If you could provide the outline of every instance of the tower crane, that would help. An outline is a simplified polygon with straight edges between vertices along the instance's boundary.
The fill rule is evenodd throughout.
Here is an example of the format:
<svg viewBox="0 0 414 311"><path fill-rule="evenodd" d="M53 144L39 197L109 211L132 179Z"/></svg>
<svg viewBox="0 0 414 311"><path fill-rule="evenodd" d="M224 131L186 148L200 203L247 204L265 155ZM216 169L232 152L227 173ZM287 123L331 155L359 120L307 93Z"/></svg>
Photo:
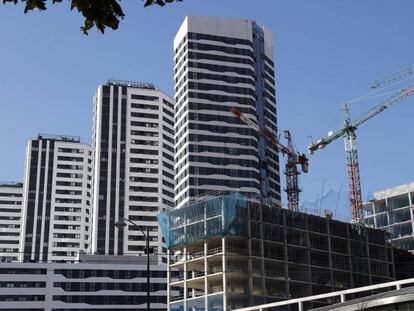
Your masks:
<svg viewBox="0 0 414 311"><path fill-rule="evenodd" d="M340 137L344 137L347 165L347 169L349 185L349 198L351 211L351 215L353 223L362 224L363 220L362 201L360 179L356 139L355 131L364 123L375 116L394 105L408 96L414 94L414 84L401 89L354 120L351 120L347 103L343 104L343 109L345 116L344 126L336 132L329 132L328 136L319 140L308 147L310 154L312 154L317 150L323 148ZM371 88L378 88L395 82L400 79L407 77L408 70L405 70L381 81L376 81ZM414 75L414 66L412 66L412 73Z"/></svg>
<svg viewBox="0 0 414 311"><path fill-rule="evenodd" d="M298 176L300 173L296 165L301 165L301 172L308 173L308 160L305 154L301 154L294 149L290 132L288 130L284 131L284 136L287 141L287 146L283 145L279 140L279 138L266 128L260 128L257 124L247 117L237 108L231 108L231 112L244 123L254 130L272 144L278 147L278 149L283 155L287 155L287 160L284 173L286 176L286 190L288 201L288 207L290 210L297 211L299 210L299 194L301 191L299 187Z"/></svg>

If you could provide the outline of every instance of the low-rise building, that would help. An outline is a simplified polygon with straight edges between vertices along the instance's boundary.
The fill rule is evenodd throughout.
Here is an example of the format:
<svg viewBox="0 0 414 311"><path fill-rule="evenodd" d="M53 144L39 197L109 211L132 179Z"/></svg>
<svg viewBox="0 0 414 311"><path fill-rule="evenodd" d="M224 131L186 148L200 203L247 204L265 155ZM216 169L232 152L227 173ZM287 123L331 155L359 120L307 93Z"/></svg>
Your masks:
<svg viewBox="0 0 414 311"><path fill-rule="evenodd" d="M0 310L64 311L69 310L147 310L147 291L146 256L120 256L80 255L78 263L40 263L22 262L0 263ZM152 311L166 311L167 305L166 264L158 264L159 259L155 255L150 258L150 299Z"/></svg>

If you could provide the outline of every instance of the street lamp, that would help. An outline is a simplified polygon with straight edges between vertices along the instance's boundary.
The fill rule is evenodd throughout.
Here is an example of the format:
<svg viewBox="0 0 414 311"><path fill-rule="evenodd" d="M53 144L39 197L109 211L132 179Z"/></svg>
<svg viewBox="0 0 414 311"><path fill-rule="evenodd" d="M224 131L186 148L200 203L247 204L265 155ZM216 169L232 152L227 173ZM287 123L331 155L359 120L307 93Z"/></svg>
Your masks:
<svg viewBox="0 0 414 311"><path fill-rule="evenodd" d="M124 218L119 218L117 222L113 225L119 229L126 227L129 223L131 224L139 230L145 236L146 242L147 263L147 310L150 310L150 270L149 241L149 226L146 226L146 232L144 232L143 227L138 225L132 221L128 219Z"/></svg>

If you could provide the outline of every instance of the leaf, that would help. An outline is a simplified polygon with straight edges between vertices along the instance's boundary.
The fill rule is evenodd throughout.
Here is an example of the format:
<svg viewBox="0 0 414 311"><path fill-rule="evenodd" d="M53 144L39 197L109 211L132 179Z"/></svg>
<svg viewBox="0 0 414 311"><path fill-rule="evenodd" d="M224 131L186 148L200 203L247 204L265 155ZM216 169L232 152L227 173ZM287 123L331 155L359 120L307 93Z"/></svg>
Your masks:
<svg viewBox="0 0 414 311"><path fill-rule="evenodd" d="M42 10L46 10L46 6L45 4L46 0L26 0L26 4L25 8L24 13L26 13L29 11L36 9Z"/></svg>
<svg viewBox="0 0 414 311"><path fill-rule="evenodd" d="M87 0L72 0L71 5L71 9L76 8L79 12L83 12L87 10L88 9L89 1Z"/></svg>
<svg viewBox="0 0 414 311"><path fill-rule="evenodd" d="M166 3L180 2L183 0L146 0L144 7L148 7L148 6L156 4L162 7L165 6Z"/></svg>
<svg viewBox="0 0 414 311"><path fill-rule="evenodd" d="M2 0L3 4L6 4L6 2L13 2L15 4L19 3L18 2L18 0Z"/></svg>
<svg viewBox="0 0 414 311"><path fill-rule="evenodd" d="M88 20L85 20L84 26L81 27L82 32L87 35L88 35L88 30L90 30L94 25L94 23Z"/></svg>

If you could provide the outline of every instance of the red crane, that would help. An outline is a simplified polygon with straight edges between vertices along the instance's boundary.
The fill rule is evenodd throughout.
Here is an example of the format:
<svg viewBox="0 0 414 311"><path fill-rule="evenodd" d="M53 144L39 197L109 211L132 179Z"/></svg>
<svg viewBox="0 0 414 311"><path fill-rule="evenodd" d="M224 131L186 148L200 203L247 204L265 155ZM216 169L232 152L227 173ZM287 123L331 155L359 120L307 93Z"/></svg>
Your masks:
<svg viewBox="0 0 414 311"><path fill-rule="evenodd" d="M287 193L288 205L289 210L299 211L299 195L300 191L298 177L300 173L296 165L301 165L301 172L308 173L308 160L305 154L301 154L294 149L290 132L287 130L284 131L284 136L287 141L287 146L283 145L279 140L278 137L266 128L261 128L254 122L248 118L236 107L231 108L231 112L244 123L249 126L269 142L278 147L279 152L287 156L287 160L284 173L286 176L286 185L285 192Z"/></svg>

